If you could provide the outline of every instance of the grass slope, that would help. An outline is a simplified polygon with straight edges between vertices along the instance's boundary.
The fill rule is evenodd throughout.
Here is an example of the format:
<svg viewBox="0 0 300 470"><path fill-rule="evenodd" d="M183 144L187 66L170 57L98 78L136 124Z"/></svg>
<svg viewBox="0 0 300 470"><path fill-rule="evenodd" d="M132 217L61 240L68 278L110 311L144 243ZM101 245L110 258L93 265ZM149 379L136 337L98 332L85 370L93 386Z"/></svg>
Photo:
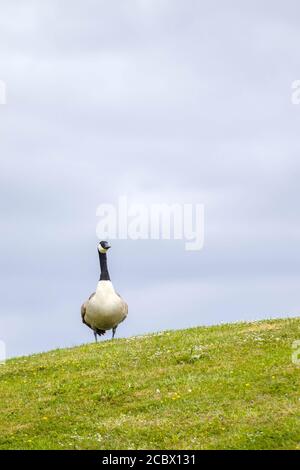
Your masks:
<svg viewBox="0 0 300 470"><path fill-rule="evenodd" d="M300 449L300 383L299 379L300 367L292 363L292 342L300 338L300 318L249 323L243 323L160 333L155 335L110 341L9 360L0 369L0 448L5 449L260 449Z"/></svg>

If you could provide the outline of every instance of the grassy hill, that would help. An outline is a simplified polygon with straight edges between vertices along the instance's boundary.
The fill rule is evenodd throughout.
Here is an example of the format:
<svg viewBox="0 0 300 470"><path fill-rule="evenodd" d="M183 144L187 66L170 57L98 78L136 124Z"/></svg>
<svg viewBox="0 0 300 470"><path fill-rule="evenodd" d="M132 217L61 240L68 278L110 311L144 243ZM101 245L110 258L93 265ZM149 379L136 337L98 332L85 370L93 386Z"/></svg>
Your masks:
<svg viewBox="0 0 300 470"><path fill-rule="evenodd" d="M300 367L292 362L292 342L300 338L300 318L249 323L243 323L159 333L154 335L104 342L10 360L0 367L0 449L237 449L300 449Z"/></svg>

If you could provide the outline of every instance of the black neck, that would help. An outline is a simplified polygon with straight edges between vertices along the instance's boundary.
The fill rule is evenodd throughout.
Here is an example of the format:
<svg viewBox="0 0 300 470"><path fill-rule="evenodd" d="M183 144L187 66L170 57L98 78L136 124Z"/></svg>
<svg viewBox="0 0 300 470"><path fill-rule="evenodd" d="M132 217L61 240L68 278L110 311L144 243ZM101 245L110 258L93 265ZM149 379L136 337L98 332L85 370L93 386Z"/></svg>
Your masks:
<svg viewBox="0 0 300 470"><path fill-rule="evenodd" d="M101 269L100 281L103 280L110 280L110 278L107 266L107 257L106 253L101 253L99 252L100 267Z"/></svg>

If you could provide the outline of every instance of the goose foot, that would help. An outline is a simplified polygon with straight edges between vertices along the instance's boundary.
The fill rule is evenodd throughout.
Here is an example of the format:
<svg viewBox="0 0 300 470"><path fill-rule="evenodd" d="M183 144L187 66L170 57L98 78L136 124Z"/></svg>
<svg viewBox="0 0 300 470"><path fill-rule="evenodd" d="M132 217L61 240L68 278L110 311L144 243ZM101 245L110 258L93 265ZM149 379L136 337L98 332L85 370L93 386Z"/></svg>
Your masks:
<svg viewBox="0 0 300 470"><path fill-rule="evenodd" d="M114 327L112 330L112 339L114 339L115 334L117 327Z"/></svg>
<svg viewBox="0 0 300 470"><path fill-rule="evenodd" d="M97 343L97 333L98 332L94 331L95 342Z"/></svg>

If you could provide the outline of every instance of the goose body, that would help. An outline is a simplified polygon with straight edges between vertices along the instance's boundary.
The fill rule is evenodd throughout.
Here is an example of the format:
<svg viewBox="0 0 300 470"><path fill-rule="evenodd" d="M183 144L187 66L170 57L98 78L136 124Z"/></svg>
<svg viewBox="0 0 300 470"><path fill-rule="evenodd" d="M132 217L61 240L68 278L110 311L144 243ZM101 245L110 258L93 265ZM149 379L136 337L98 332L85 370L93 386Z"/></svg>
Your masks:
<svg viewBox="0 0 300 470"><path fill-rule="evenodd" d="M127 305L119 295L115 291L111 281L99 281L96 291L86 304L86 308L85 319L87 323L91 325L92 328L102 330L111 330L124 320L127 314Z"/></svg>
<svg viewBox="0 0 300 470"><path fill-rule="evenodd" d="M101 242L98 247L101 270L101 275L96 290L82 306L81 311L82 321L94 331L95 338L97 341L97 335L103 335L108 330L112 330L114 335L117 327L126 317L128 312L128 308L127 304L115 290L109 276L107 265L106 251L110 248L107 242Z"/></svg>

